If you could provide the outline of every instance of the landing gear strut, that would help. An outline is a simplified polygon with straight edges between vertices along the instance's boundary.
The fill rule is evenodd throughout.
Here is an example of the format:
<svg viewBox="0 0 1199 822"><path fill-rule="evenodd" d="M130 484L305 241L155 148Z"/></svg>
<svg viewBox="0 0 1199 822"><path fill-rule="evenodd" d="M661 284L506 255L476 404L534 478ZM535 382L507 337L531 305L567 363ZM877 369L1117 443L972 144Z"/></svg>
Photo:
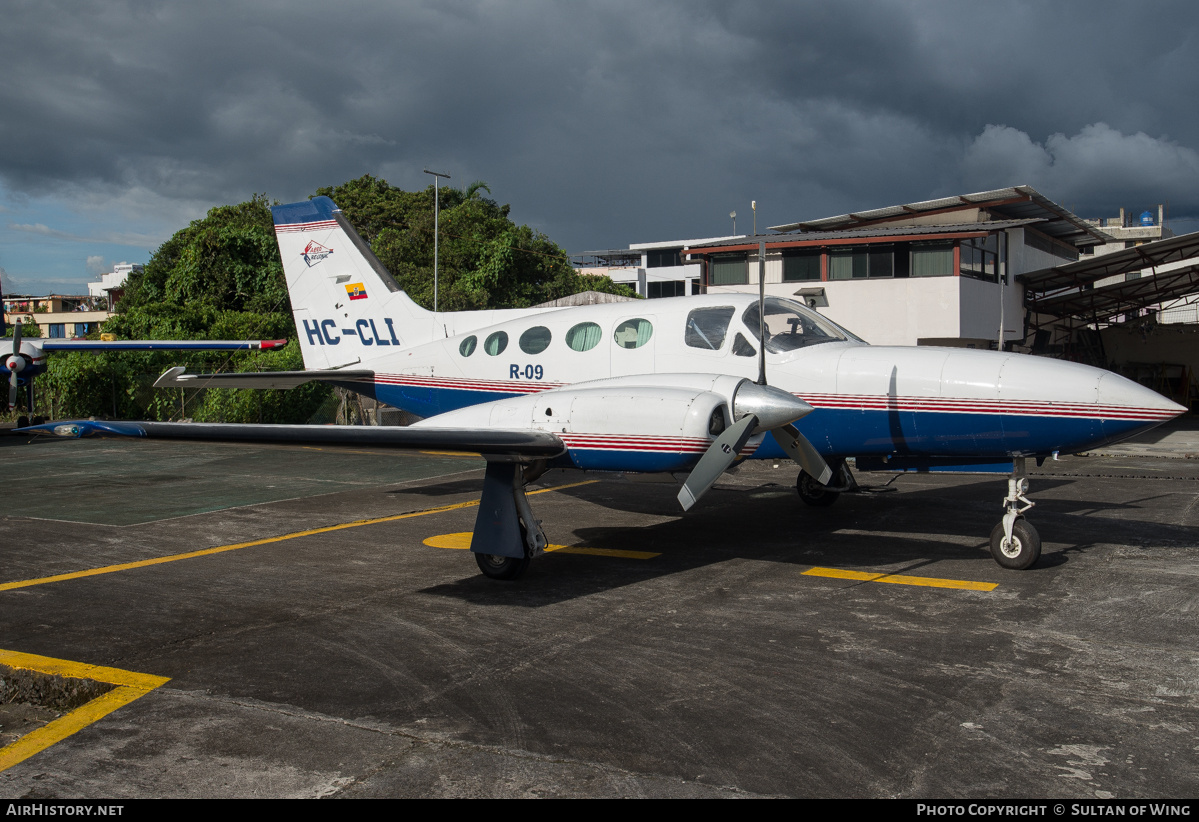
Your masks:
<svg viewBox="0 0 1199 822"><path fill-rule="evenodd" d="M539 521L535 519L525 494L526 475L523 465L512 463L489 462L484 479L484 489L476 521L471 547L481 572L489 578L501 580L514 580L523 574L532 558L543 553L548 543ZM534 478L540 471L533 469L530 476Z"/></svg>
<svg viewBox="0 0 1199 822"><path fill-rule="evenodd" d="M1025 458L1016 458L1008 482L1008 493L1004 500L1006 511L1001 522L996 525L990 536L990 550L995 561L1004 568L1022 570L1029 568L1039 559L1041 551L1041 541L1037 530L1024 519L1024 513L1036 505L1025 496L1030 488L1025 473Z"/></svg>

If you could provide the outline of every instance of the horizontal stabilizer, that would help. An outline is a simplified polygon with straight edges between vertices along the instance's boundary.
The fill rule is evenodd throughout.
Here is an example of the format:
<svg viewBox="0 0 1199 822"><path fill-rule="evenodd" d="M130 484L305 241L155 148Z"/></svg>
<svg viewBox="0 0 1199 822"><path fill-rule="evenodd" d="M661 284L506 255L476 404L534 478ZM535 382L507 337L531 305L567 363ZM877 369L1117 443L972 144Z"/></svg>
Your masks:
<svg viewBox="0 0 1199 822"><path fill-rule="evenodd" d="M547 432L524 430L489 430L384 426L275 425L245 424L76 420L17 429L17 433L52 435L71 438L87 437L117 438L121 437L233 442L442 450L481 454L494 458L517 460L551 458L565 453L565 446L559 438Z"/></svg>
<svg viewBox="0 0 1199 822"><path fill-rule="evenodd" d="M209 388L288 389L313 381L333 382L372 381L376 373L370 370L318 370L262 372L238 372L207 374L187 374L184 366L170 368L160 376L153 385L157 388L186 388L190 389Z"/></svg>

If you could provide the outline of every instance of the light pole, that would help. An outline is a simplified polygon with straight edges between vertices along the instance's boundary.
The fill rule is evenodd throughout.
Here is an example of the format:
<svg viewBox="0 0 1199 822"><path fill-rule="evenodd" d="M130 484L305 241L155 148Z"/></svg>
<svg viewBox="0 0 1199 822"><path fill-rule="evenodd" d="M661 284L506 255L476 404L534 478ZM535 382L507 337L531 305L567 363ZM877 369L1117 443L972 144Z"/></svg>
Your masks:
<svg viewBox="0 0 1199 822"><path fill-rule="evenodd" d="M438 178L450 179L450 175L424 169L424 173L434 176L435 182L435 248L434 271L434 313L438 312L438 250L439 228L439 193Z"/></svg>
<svg viewBox="0 0 1199 822"><path fill-rule="evenodd" d="M753 236L757 236L756 229L756 200L751 201L751 208L753 212Z"/></svg>
<svg viewBox="0 0 1199 822"><path fill-rule="evenodd" d="M737 215L735 210L731 211L729 215L732 220L732 233L735 237L736 233L736 217Z"/></svg>

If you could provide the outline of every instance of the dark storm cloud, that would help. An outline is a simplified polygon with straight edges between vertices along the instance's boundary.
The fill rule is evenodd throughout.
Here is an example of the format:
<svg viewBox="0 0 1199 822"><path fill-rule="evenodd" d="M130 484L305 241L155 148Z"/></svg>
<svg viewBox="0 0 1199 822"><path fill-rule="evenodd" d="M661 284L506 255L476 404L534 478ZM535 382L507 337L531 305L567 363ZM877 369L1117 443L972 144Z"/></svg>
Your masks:
<svg viewBox="0 0 1199 822"><path fill-rule="evenodd" d="M162 211L165 202L214 204L239 200L258 190L286 200L370 171L408 189L428 184L423 165L452 173L454 185L485 179L496 197L573 251L638 241L725 233L732 207L748 222L750 198L759 200L760 226L954 193L1026 182L1087 215L1169 198L1174 215L1199 214L1199 117L1190 103L1198 90L1195 14L1186 4L716 3L344 3L36 3L9 5L0 35L1 181L11 192L116 198L129 213Z"/></svg>

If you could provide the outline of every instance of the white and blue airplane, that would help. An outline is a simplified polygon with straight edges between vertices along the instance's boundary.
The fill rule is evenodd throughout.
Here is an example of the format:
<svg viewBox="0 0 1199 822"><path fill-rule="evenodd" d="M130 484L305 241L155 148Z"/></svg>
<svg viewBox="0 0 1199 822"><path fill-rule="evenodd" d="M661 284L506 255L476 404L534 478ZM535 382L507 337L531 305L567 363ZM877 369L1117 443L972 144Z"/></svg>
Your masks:
<svg viewBox="0 0 1199 822"><path fill-rule="evenodd" d="M840 493L859 490L845 461L852 456L859 467L1008 473L1006 512L991 534L991 554L1004 568L1028 569L1040 556L1040 537L1023 516L1030 507L1024 461L1091 449L1135 435L1186 410L1137 383L1098 368L1013 353L948 348L872 346L799 302L761 295L723 294L569 307L434 313L417 306L398 285L329 198L272 207L306 371L195 376L173 368L159 379L158 386L286 388L317 379L355 391L424 418L410 427L343 427L75 421L41 426L62 436L135 436L267 442L306 442L444 449L482 453L489 462L471 548L483 573L494 578L515 579L548 544L523 492L525 484L555 466L593 471L686 474L678 499L685 510L695 504L729 466L742 459L794 459L801 467L796 485L801 499L812 505L830 505Z"/></svg>

